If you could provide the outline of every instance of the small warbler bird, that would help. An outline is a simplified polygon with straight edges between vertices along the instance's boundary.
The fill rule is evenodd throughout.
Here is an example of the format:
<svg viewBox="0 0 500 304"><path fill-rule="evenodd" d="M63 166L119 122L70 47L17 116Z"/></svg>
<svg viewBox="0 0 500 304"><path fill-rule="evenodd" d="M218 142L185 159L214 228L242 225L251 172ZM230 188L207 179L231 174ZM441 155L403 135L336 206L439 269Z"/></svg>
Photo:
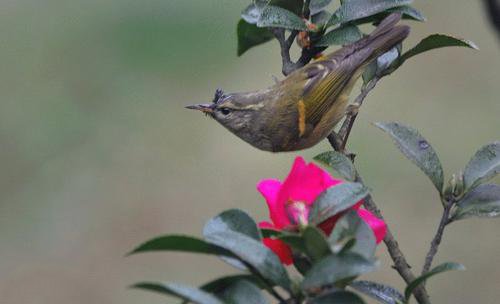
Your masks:
<svg viewBox="0 0 500 304"><path fill-rule="evenodd" d="M410 27L403 25L396 25L401 18L400 14L394 13L385 18L371 34L352 44L344 47L291 73L285 79L266 89L250 92L225 94L220 90L216 91L214 99L211 103L186 106L190 109L200 110L213 118L234 134L258 149L275 152L290 151L305 149L313 146L329 135L337 123L345 116L350 93L355 83L369 64L404 40L409 35Z"/></svg>

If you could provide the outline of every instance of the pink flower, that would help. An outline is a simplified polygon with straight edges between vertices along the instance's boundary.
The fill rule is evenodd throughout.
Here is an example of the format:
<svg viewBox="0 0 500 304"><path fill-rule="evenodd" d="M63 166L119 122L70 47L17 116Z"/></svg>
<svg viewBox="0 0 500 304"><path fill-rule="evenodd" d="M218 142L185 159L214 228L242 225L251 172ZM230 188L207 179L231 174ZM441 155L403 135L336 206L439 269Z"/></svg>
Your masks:
<svg viewBox="0 0 500 304"><path fill-rule="evenodd" d="M266 179L259 182L257 188L266 200L269 209L271 222L263 222L259 223L259 227L280 230L296 228L299 225L303 225L307 224L308 215L311 207L318 195L328 188L339 184L344 181L332 178L329 173L318 167L312 163L306 164L302 157L297 157L289 174L282 184L279 180L271 179ZM372 229L378 244L384 238L386 231L385 223L377 218L368 211L360 208L362 203L361 201L351 208L357 210L358 214ZM279 240L270 238L264 238L263 243L277 254L283 264L289 265L293 262L290 248L286 244ZM338 214L320 224L319 228L329 235L333 229L337 220L342 214Z"/></svg>

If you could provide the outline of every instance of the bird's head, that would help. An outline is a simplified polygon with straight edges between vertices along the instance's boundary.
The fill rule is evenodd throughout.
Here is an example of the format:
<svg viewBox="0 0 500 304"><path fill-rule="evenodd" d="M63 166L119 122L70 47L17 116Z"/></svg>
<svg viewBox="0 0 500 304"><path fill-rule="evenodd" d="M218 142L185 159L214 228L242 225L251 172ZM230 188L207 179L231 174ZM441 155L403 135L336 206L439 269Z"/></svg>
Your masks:
<svg viewBox="0 0 500 304"><path fill-rule="evenodd" d="M253 124L258 118L264 104L260 94L256 92L246 93L239 93L225 94L222 90L217 89L214 97L211 103L190 105L185 108L198 110L213 118L226 128L240 137L244 138L252 132L251 128Z"/></svg>

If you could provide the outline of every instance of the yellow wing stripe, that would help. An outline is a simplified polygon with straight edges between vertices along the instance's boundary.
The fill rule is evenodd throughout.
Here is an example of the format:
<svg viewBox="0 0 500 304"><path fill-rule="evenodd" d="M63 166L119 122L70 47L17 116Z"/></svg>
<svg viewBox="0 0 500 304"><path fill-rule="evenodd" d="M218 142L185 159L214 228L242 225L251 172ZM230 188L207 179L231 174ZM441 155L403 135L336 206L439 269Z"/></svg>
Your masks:
<svg viewBox="0 0 500 304"><path fill-rule="evenodd" d="M299 137L301 137L304 135L306 127L306 112L305 105L303 100L299 100L298 105L298 121L299 133Z"/></svg>

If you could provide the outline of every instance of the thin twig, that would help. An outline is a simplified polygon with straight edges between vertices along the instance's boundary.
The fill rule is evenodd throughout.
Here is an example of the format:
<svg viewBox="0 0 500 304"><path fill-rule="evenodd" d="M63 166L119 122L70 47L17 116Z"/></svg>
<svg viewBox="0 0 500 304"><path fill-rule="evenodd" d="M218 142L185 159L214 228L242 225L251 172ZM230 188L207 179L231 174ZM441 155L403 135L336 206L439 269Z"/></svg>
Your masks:
<svg viewBox="0 0 500 304"><path fill-rule="evenodd" d="M386 234L384 238L384 242L388 250L390 256L394 263L394 267L407 284L409 284L417 278L412 271L410 266L401 250L397 241L393 235L380 210L375 203L371 195L368 195L364 200L364 206L378 218L382 220L386 223ZM418 303L423 304L429 304L430 300L425 287L422 285L414 289L413 293ZM356 174L356 181L362 183L364 182L359 174Z"/></svg>
<svg viewBox="0 0 500 304"><path fill-rule="evenodd" d="M422 274L427 273L432 265L433 259L437 252L442 239L443 233L446 225L450 223L449 214L453 204L448 203L445 207L436 233L431 243L429 251L426 256L424 265L422 270Z"/></svg>

